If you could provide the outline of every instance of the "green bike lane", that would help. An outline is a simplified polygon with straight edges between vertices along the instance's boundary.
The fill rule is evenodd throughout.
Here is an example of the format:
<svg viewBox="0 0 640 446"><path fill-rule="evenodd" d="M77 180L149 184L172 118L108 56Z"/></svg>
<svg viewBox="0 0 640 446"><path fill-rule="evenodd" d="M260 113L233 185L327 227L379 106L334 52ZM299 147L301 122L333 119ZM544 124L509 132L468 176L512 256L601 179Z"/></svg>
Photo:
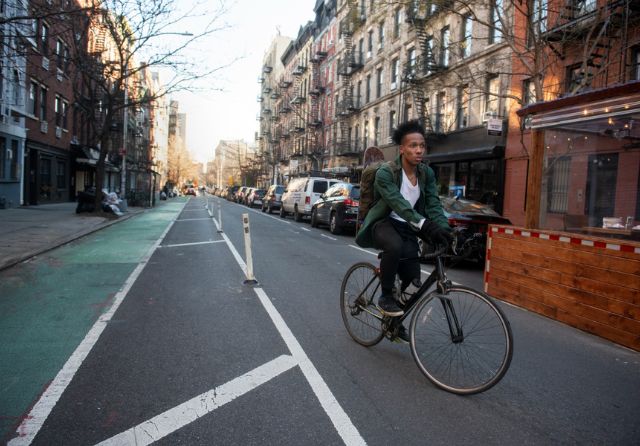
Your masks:
<svg viewBox="0 0 640 446"><path fill-rule="evenodd" d="M116 294L123 288L123 284L186 204L186 198L176 198L155 208L51 251L32 260L0 272L0 440L5 440L14 433L16 428L67 361L100 316L112 306Z"/></svg>

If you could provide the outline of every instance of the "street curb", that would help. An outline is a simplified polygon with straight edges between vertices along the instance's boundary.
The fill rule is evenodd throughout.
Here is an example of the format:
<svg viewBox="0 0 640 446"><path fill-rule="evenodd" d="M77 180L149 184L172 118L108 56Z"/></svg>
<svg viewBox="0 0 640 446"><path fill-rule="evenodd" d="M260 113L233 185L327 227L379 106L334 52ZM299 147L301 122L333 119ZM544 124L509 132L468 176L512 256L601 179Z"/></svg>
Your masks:
<svg viewBox="0 0 640 446"><path fill-rule="evenodd" d="M124 215L116 219L105 222L88 229L81 231L69 236L62 237L45 247L26 252L21 255L3 260L0 264L0 271L2 271L39 255L52 250L88 235L138 215L153 209L151 208L138 212Z"/></svg>

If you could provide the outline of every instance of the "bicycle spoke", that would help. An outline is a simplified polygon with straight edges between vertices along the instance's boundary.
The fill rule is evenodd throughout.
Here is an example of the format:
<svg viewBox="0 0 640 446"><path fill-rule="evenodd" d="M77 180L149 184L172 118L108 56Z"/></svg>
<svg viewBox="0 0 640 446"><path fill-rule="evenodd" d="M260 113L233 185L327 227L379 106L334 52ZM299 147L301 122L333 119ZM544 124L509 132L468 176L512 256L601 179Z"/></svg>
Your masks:
<svg viewBox="0 0 640 446"><path fill-rule="evenodd" d="M367 263L359 263L352 266L347 272L343 280L341 288L341 312L346 329L354 340L363 345L370 346L379 342L383 337L381 315L372 302L379 287L379 280L374 266Z"/></svg>
<svg viewBox="0 0 640 446"><path fill-rule="evenodd" d="M435 384L448 391L465 394L481 392L489 388L499 381L506 371L510 363L512 351L512 339L509 325L499 309L483 294L464 287L453 287L445 297L434 292L419 303L411 323L411 328L414 341L412 345L412 354L422 372Z"/></svg>

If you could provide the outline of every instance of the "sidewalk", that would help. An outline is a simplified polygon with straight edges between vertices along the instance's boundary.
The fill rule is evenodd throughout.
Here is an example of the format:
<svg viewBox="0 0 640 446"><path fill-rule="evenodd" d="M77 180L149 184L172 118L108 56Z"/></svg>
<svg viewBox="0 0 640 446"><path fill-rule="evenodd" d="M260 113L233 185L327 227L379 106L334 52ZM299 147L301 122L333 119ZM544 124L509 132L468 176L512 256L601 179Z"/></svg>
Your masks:
<svg viewBox="0 0 640 446"><path fill-rule="evenodd" d="M7 268L32 257L111 225L125 220L144 211L144 208L129 207L127 213L120 217L113 216L113 218L93 215L89 213L75 214L76 202L71 202L22 207L0 210L0 270Z"/></svg>

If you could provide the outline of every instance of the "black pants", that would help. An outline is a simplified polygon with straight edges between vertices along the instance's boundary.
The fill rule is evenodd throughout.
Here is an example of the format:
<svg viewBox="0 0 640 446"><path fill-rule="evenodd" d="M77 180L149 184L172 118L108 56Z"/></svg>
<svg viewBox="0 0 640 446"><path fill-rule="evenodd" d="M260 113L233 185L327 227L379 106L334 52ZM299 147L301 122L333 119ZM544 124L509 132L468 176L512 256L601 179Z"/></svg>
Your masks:
<svg viewBox="0 0 640 446"><path fill-rule="evenodd" d="M417 236L408 223L402 222L388 217L374 224L373 231L373 236L375 247L383 251L380 267L381 271L381 285L383 294L389 294L393 288L396 274L398 274L401 280L403 289L409 285L413 279L420 278L420 264L418 259L419 249ZM400 260L401 258L410 258L414 260Z"/></svg>

